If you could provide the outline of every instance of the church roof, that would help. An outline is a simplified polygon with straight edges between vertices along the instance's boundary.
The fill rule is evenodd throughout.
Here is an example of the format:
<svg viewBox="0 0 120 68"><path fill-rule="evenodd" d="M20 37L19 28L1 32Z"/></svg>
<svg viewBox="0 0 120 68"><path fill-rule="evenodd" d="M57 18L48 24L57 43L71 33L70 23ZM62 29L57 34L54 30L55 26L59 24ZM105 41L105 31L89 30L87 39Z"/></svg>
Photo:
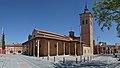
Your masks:
<svg viewBox="0 0 120 68"><path fill-rule="evenodd" d="M51 35L63 37L66 35L62 35L55 33L42 30L38 30L37 29L38 33L42 33Z"/></svg>
<svg viewBox="0 0 120 68"><path fill-rule="evenodd" d="M27 41L23 43L23 44L31 40L38 38L42 38L54 40L64 41L68 41L69 43L69 41L74 42L80 42L76 39L74 40L68 36L64 35L62 35L55 33L42 30L34 29L31 36L32 36L31 39L30 39Z"/></svg>
<svg viewBox="0 0 120 68"><path fill-rule="evenodd" d="M68 39L69 37L65 35L62 35L55 33L42 30L37 30L33 31L32 35L36 35L36 37L40 37L49 38L62 39Z"/></svg>

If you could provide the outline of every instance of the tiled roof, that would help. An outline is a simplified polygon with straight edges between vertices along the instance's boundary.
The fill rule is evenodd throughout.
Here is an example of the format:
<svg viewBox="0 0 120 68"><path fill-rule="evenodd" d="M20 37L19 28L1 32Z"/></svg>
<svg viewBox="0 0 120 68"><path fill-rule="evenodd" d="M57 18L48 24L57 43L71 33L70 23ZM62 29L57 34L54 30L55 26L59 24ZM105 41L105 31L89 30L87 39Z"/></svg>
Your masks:
<svg viewBox="0 0 120 68"><path fill-rule="evenodd" d="M70 37L69 36L57 34L52 32L48 32L43 30L38 30L36 29L32 32L36 31L35 35L37 32L37 37L39 37L49 38L53 39L51 38L55 39L66 40L70 40Z"/></svg>
<svg viewBox="0 0 120 68"><path fill-rule="evenodd" d="M6 47L22 47L22 44L7 44Z"/></svg>

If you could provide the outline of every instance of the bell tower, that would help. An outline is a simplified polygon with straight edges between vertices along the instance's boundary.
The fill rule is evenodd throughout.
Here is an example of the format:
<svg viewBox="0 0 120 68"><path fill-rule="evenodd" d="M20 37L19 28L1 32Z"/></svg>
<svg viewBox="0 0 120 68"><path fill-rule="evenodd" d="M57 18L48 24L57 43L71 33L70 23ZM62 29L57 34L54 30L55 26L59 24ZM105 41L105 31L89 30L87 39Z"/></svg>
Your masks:
<svg viewBox="0 0 120 68"><path fill-rule="evenodd" d="M87 2L85 5L84 12L80 14L80 25L81 25L80 29L81 35L81 39L85 45L85 46L82 47L90 47L90 50L92 54L93 52L93 32L92 19L92 15L89 11L87 6Z"/></svg>

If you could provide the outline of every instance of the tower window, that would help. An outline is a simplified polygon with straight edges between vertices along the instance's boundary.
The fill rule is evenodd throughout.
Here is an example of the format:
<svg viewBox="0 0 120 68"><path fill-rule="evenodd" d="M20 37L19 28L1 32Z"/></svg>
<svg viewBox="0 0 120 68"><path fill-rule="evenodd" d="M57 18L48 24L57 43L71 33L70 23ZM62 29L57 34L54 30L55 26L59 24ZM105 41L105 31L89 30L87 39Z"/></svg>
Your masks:
<svg viewBox="0 0 120 68"><path fill-rule="evenodd" d="M35 35L34 36L35 38Z"/></svg>
<svg viewBox="0 0 120 68"><path fill-rule="evenodd" d="M56 49L57 46L58 45L54 45Z"/></svg>
<svg viewBox="0 0 120 68"><path fill-rule="evenodd" d="M86 20L86 24L88 24L88 20Z"/></svg>
<svg viewBox="0 0 120 68"><path fill-rule="evenodd" d="M84 50L84 53L86 53L86 50Z"/></svg>
<svg viewBox="0 0 120 68"><path fill-rule="evenodd" d="M84 19L82 22L83 26L84 24Z"/></svg>
<svg viewBox="0 0 120 68"><path fill-rule="evenodd" d="M41 47L41 44L38 46Z"/></svg>

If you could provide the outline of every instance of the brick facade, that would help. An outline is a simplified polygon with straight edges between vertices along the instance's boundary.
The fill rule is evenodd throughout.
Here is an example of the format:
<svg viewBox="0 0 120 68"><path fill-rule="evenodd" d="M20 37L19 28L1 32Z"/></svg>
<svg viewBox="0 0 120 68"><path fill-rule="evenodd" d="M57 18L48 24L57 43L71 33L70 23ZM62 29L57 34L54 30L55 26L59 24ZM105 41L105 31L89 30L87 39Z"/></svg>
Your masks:
<svg viewBox="0 0 120 68"><path fill-rule="evenodd" d="M28 38L30 39L24 43L23 44L23 53L29 55L36 56L40 57L38 56L50 56L65 55L79 55L80 53L80 49L79 42L78 40L74 40L71 38L67 36L64 36L53 33L40 30L38 30L34 29L32 34L31 37L32 38Z"/></svg>

